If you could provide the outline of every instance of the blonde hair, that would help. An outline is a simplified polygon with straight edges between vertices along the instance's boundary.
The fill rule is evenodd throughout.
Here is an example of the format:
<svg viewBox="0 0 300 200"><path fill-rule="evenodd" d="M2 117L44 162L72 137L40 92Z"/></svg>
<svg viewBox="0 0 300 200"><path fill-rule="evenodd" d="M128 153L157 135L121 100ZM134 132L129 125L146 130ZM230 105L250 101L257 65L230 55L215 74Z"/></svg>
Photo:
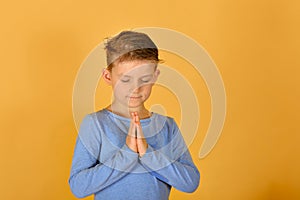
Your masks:
<svg viewBox="0 0 300 200"><path fill-rule="evenodd" d="M158 63L163 61L158 58L158 48L150 38L149 36L143 33L132 31L123 31L115 36L106 40L105 47L106 52L107 70L111 70L113 66L119 62L127 61L140 60L147 60L152 61Z"/></svg>

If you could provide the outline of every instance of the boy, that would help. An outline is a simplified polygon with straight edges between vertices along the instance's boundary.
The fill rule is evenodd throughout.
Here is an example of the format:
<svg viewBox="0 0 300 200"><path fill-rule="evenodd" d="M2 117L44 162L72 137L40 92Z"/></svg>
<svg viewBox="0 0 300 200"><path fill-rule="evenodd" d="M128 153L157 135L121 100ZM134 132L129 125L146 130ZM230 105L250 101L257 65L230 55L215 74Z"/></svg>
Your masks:
<svg viewBox="0 0 300 200"><path fill-rule="evenodd" d="M106 42L107 67L103 72L103 79L112 86L114 97L112 104L102 110L86 115L81 124L73 158L71 173L69 181L72 192L78 197L84 197L95 193L95 200L112 199L110 200L168 200L171 186L185 192L193 192L199 185L200 174L193 162L176 123L172 118L148 111L144 103L150 96L152 87L160 73L156 66L160 61L158 57L158 49L151 39L146 34L130 31L124 31Z"/></svg>

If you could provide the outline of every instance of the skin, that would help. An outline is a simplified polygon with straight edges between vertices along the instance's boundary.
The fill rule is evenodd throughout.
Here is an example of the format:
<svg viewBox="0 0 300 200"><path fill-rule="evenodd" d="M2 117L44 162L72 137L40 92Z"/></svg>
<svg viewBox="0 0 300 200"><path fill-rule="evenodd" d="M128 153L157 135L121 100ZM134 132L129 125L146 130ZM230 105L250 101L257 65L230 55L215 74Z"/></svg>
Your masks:
<svg viewBox="0 0 300 200"><path fill-rule="evenodd" d="M157 63L145 60L135 60L133 61L126 61L115 64L111 71L106 69L103 72L103 79L113 88L114 99L111 105L106 108L112 112L121 116L126 117L131 119L131 121L127 136L126 141L127 146L133 151L139 154L140 158L144 155L147 149L148 145L143 133L142 128L140 123L140 119L148 118L152 115L144 106L145 101L149 98L154 84L160 72L156 67Z"/></svg>

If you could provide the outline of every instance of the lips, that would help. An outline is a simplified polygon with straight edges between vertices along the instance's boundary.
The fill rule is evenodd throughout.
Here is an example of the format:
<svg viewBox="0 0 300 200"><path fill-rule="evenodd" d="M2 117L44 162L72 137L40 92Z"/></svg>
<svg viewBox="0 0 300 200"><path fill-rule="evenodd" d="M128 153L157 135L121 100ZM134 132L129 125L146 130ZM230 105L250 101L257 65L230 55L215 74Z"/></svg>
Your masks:
<svg viewBox="0 0 300 200"><path fill-rule="evenodd" d="M138 99L142 97L140 96L131 96L128 98L133 99Z"/></svg>

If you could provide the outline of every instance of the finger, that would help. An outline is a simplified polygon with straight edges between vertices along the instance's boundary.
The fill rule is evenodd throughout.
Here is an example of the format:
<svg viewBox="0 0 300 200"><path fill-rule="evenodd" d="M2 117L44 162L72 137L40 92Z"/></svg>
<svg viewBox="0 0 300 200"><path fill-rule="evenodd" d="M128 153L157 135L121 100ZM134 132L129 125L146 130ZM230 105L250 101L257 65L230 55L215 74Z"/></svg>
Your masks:
<svg viewBox="0 0 300 200"><path fill-rule="evenodd" d="M134 120L136 115L135 111L134 113L133 111L131 114L131 119L133 119Z"/></svg>
<svg viewBox="0 0 300 200"><path fill-rule="evenodd" d="M137 112L134 112L135 119L134 122L135 120L135 125L137 138L143 138L143 134L141 125L140 120L140 119Z"/></svg>
<svg viewBox="0 0 300 200"><path fill-rule="evenodd" d="M135 112L133 113L134 119L134 126L135 138L137 138L137 128L139 127L135 126L138 124L138 120L137 115L138 117L137 112Z"/></svg>
<svg viewBox="0 0 300 200"><path fill-rule="evenodd" d="M146 153L148 146L148 145L143 133L142 128L140 125L141 124L135 124L137 128L137 140L136 138L137 146L137 151L141 157Z"/></svg>
<svg viewBox="0 0 300 200"><path fill-rule="evenodd" d="M141 124L139 123L137 123L135 124L137 137L139 139L144 138L144 136Z"/></svg>
<svg viewBox="0 0 300 200"><path fill-rule="evenodd" d="M130 126L128 131L128 135L132 137L135 137L136 134L135 131L136 133L135 128L136 130L135 124L135 120L134 115L135 114L131 113L131 117Z"/></svg>
<svg viewBox="0 0 300 200"><path fill-rule="evenodd" d="M140 119L136 111L135 113L135 123L140 124Z"/></svg>
<svg viewBox="0 0 300 200"><path fill-rule="evenodd" d="M136 138L129 136L126 138L126 143L127 145L132 151L137 152L138 152L137 147L137 143Z"/></svg>

